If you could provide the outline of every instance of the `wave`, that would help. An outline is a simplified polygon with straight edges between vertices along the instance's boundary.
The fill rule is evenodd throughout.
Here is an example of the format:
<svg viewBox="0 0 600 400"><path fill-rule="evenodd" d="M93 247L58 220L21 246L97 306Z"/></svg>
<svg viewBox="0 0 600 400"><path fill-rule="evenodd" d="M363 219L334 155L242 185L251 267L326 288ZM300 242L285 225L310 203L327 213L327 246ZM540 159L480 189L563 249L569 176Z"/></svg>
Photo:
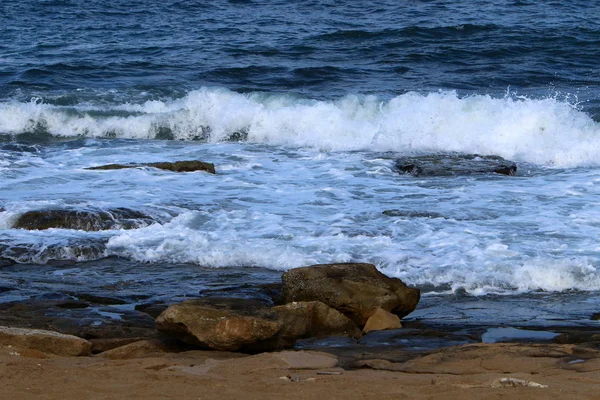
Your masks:
<svg viewBox="0 0 600 400"><path fill-rule="evenodd" d="M600 164L600 125L570 102L551 97L538 99L513 96L497 98L487 95L460 96L454 92L417 93L411 92L386 100L373 96L349 95L334 101L304 99L292 96L257 93L242 94L219 88L203 88L188 93L180 99L146 101L140 104L131 103L95 105L90 103L63 106L44 103L37 99L27 102L8 101L0 103L0 133L11 136L38 134L67 138L74 137L195 140L214 142L237 140L271 145L313 148L322 151L387 151L405 153L434 152L453 152L491 154L514 160L549 166L566 167Z"/></svg>

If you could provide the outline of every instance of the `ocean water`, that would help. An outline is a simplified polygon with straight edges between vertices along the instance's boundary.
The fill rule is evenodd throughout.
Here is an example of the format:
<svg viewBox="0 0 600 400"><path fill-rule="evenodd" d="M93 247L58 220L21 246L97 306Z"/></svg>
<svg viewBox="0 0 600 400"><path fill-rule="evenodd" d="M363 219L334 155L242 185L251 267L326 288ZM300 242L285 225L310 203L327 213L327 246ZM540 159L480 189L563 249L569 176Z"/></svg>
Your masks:
<svg viewBox="0 0 600 400"><path fill-rule="evenodd" d="M476 301L498 295L517 303L530 304L537 296L571 304L566 312L584 318L571 301L574 295L586 313L597 307L600 290L600 18L600 5L577 0L540 2L523 0L370 2L223 0L206 1L26 0L0 3L0 256L20 264L0 271L0 284L11 289L2 295L9 299L32 295L69 277L68 284L85 292L104 280L142 283L158 294L186 291L195 271L241 269L247 273L218 275L225 285L238 285L250 277L277 276L275 272L318 263L362 261L376 264L381 271L423 289L425 296L454 300L458 293ZM154 222L132 230L115 229L93 232L64 229L29 231L13 227L24 212L44 209L111 210L122 206L151 215ZM501 156L518 164L516 177L493 174L415 178L394 169L397 157L447 153ZM140 163L194 159L215 163L216 175L201 172L177 174L152 168L98 171L85 168L112 163Z"/></svg>

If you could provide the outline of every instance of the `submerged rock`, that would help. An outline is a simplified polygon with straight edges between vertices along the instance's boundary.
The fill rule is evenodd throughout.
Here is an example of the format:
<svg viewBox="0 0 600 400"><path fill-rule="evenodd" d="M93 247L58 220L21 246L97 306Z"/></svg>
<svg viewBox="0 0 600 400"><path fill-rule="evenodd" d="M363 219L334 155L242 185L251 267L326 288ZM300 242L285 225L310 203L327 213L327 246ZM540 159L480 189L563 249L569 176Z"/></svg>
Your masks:
<svg viewBox="0 0 600 400"><path fill-rule="evenodd" d="M397 315L401 318L413 311L420 299L420 293L418 289L408 287L400 279L388 277L376 269L375 265L360 263L345 263L341 264L325 264L293 269L283 274L282 278L283 282L282 300L286 303L297 301L320 301L346 315L362 328L374 312L379 308Z"/></svg>
<svg viewBox="0 0 600 400"><path fill-rule="evenodd" d="M441 218L448 219L443 215L436 212L423 212L408 210L402 210L394 209L392 210L386 210L381 213L384 215L393 217L416 218Z"/></svg>
<svg viewBox="0 0 600 400"><path fill-rule="evenodd" d="M403 157L396 160L395 165L397 170L402 173L407 173L415 176L442 176L484 174L494 173L512 176L517 174L517 164L498 156L485 156L474 154L432 154L413 157Z"/></svg>
<svg viewBox="0 0 600 400"><path fill-rule="evenodd" d="M157 335L154 319L148 315L141 312L100 307L96 304L92 304L88 307L82 308L74 308L70 306L76 304L67 295L57 293L44 299L27 299L0 304L0 325L25 328L46 329L87 339L105 338L153 338ZM106 316L105 312L110 313L110 317Z"/></svg>
<svg viewBox="0 0 600 400"><path fill-rule="evenodd" d="M194 160L189 161L163 162L128 164L111 164L86 168L89 170L111 170L144 167L150 167L177 172L186 172L203 171L216 174L214 164Z"/></svg>
<svg viewBox="0 0 600 400"><path fill-rule="evenodd" d="M87 355L90 353L91 343L81 338L52 331L34 329L14 328L4 326L0 326L0 344L36 350L46 353L54 354L64 356L76 356Z"/></svg>
<svg viewBox="0 0 600 400"><path fill-rule="evenodd" d="M82 230L87 231L96 231L112 229L133 229L150 225L153 221L151 217L143 213L125 208L116 208L114 209L97 211L54 209L31 211L26 212L19 217L13 227L18 229L37 230L43 230L53 228Z"/></svg>

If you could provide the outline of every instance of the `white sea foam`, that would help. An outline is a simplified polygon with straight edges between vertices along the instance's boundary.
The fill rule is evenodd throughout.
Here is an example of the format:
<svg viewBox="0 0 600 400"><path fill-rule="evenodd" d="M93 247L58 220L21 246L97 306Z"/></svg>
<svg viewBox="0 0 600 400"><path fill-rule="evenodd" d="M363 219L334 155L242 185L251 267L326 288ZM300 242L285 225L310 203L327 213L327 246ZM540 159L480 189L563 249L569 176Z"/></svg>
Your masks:
<svg viewBox="0 0 600 400"><path fill-rule="evenodd" d="M123 104L103 109L102 117L91 112L98 108L82 105L73 109L49 105L34 101L29 103L7 102L0 104L0 133L17 134L41 127L56 136L114 137L152 139L160 129L167 129L175 139L186 140L202 138L214 143L227 140L233 135L241 133L251 142L298 147L307 147L329 151L364 150L407 152L450 151L499 155L509 159L550 166L567 167L600 164L600 125L569 103L552 98L532 99L511 97L493 98L484 94L460 98L455 92L439 92L426 94L406 93L385 102L373 96L362 97L347 96L336 101L322 101L299 99L289 96L258 94L239 94L223 89L203 89L190 92L181 99L166 101L148 101L142 104ZM123 111L132 115L122 117Z"/></svg>

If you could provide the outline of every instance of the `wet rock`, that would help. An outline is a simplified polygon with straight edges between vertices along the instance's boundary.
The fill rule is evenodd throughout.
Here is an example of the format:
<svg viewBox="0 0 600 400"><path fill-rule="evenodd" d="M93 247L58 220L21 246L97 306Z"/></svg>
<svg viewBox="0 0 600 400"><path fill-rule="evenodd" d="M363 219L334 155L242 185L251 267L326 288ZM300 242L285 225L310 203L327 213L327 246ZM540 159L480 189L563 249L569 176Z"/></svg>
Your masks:
<svg viewBox="0 0 600 400"><path fill-rule="evenodd" d="M441 218L448 219L444 215L434 212L422 212L406 210L399 210L395 209L393 210L386 210L381 213L384 215L395 217L416 218Z"/></svg>
<svg viewBox="0 0 600 400"><path fill-rule="evenodd" d="M120 305L127 304L127 302L121 299L103 296L93 295L95 294L83 293L69 292L70 295L82 301L86 301L91 303L105 305Z"/></svg>
<svg viewBox="0 0 600 400"><path fill-rule="evenodd" d="M592 315L590 319L593 320L600 320L600 313L596 313L592 314Z"/></svg>
<svg viewBox="0 0 600 400"><path fill-rule="evenodd" d="M373 264L354 263L344 264L325 264L293 269L283 274L282 278L283 284L282 301L286 303L297 301L320 301L346 315L362 328L378 307L397 315L401 318L413 311L420 299L420 291L405 285L400 279L388 277L377 270Z"/></svg>
<svg viewBox="0 0 600 400"><path fill-rule="evenodd" d="M54 354L62 356L79 356L90 354L91 343L86 340L71 335L67 335L56 332L36 329L12 328L4 326L0 326L0 344L36 350L46 353Z"/></svg>
<svg viewBox="0 0 600 400"><path fill-rule="evenodd" d="M360 337L360 331L354 322L338 311L318 301L312 302L294 302L274 307L272 310L278 315L282 328L275 336L273 341L267 347L274 349L279 349L293 346L298 339L305 338L318 338L332 336L346 336L356 338Z"/></svg>
<svg viewBox="0 0 600 400"><path fill-rule="evenodd" d="M124 208L116 208L104 211L73 210L55 209L32 211L26 212L19 217L13 227L18 229L37 230L43 230L53 228L82 230L87 231L96 231L112 229L133 229L149 225L153 222L152 218L140 212Z"/></svg>
<svg viewBox="0 0 600 400"><path fill-rule="evenodd" d="M407 173L415 176L442 176L484 174L494 173L512 176L517 174L517 165L513 162L504 159L498 156L485 156L474 154L434 154L412 157L403 157L396 160L395 165L397 170L402 173Z"/></svg>
<svg viewBox="0 0 600 400"><path fill-rule="evenodd" d="M157 334L154 319L148 315L137 311L106 309L102 311L94 307L80 308L60 307L65 304L70 304L74 300L65 299L63 295L54 299L30 299L19 301L8 302L0 304L0 325L25 328L50 330L87 339L104 338L154 338Z"/></svg>
<svg viewBox="0 0 600 400"><path fill-rule="evenodd" d="M370 316L365 325L363 329L363 333L367 333L371 331L381 330L385 330L398 329L402 327L400 319L397 315L391 313L380 308L377 308L374 313Z"/></svg>
<svg viewBox="0 0 600 400"><path fill-rule="evenodd" d="M72 299L71 299L64 301L57 304L56 306L60 308L69 309L77 309L86 308L90 306L90 304L86 302Z"/></svg>
<svg viewBox="0 0 600 400"><path fill-rule="evenodd" d="M153 304L155 303L152 303L148 304L140 304L135 306L135 310L143 312L149 315L154 318L156 318L163 312L168 308L168 305L161 303Z"/></svg>
<svg viewBox="0 0 600 400"><path fill-rule="evenodd" d="M176 172L187 172L204 171L215 175L215 169L214 164L193 160L190 161L164 162L148 163L126 164L111 164L86 168L89 170L111 170L132 168L145 167L151 167Z"/></svg>
<svg viewBox="0 0 600 400"><path fill-rule="evenodd" d="M11 266L15 264L17 263L11 259L5 258L0 257L0 268L5 267Z"/></svg>
<svg viewBox="0 0 600 400"><path fill-rule="evenodd" d="M188 301L170 306L156 320L157 329L162 333L179 338L185 342L205 348L226 351L237 351L257 342L272 338L282 327L277 315L262 302L248 299L228 299L209 298Z"/></svg>

